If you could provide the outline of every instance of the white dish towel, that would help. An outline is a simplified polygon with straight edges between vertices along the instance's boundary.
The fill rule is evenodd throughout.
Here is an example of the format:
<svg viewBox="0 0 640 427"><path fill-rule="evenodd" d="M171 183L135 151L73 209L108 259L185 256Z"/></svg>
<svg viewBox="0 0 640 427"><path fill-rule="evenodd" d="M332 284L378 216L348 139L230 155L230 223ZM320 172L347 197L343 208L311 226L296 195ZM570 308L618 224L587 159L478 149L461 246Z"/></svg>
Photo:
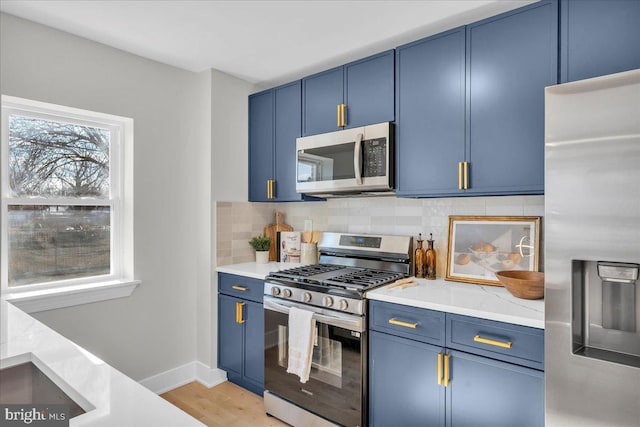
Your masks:
<svg viewBox="0 0 640 427"><path fill-rule="evenodd" d="M306 383L309 378L311 367L315 334L315 321L313 318L313 312L306 310L290 307L288 322L289 329L288 336L288 364L287 373L291 373L300 376L300 383Z"/></svg>

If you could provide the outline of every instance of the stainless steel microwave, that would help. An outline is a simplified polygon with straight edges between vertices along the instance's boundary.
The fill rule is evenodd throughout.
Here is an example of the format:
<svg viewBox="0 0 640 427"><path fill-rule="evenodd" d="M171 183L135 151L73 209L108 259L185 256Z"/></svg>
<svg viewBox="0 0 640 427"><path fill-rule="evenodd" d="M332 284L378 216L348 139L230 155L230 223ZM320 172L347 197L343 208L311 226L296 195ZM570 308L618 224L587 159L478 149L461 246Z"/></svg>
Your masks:
<svg viewBox="0 0 640 427"><path fill-rule="evenodd" d="M392 123L385 122L366 126L299 138L296 141L296 192L322 197L333 197L370 194L377 195L394 194L394 127Z"/></svg>

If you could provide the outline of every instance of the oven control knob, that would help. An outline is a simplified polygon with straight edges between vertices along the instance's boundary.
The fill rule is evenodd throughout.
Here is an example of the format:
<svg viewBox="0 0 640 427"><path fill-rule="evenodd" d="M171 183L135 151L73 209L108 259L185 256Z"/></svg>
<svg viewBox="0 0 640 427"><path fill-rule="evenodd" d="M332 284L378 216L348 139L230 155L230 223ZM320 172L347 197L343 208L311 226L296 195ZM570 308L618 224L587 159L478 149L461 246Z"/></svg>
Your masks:
<svg viewBox="0 0 640 427"><path fill-rule="evenodd" d="M323 305L327 307L331 307L333 304L333 298L328 296L327 296L323 298Z"/></svg>
<svg viewBox="0 0 640 427"><path fill-rule="evenodd" d="M339 309L345 311L343 310L347 310L348 306L348 302L346 300L342 299L339 302Z"/></svg>
<svg viewBox="0 0 640 427"><path fill-rule="evenodd" d="M280 293L280 288L276 287L272 287L271 290L271 294L275 296L278 296Z"/></svg>
<svg viewBox="0 0 640 427"><path fill-rule="evenodd" d="M308 292L305 292L303 295L303 300L305 303L309 303L312 299L312 295Z"/></svg>
<svg viewBox="0 0 640 427"><path fill-rule="evenodd" d="M292 291L289 289L284 289L283 294L285 298L290 298L292 294Z"/></svg>

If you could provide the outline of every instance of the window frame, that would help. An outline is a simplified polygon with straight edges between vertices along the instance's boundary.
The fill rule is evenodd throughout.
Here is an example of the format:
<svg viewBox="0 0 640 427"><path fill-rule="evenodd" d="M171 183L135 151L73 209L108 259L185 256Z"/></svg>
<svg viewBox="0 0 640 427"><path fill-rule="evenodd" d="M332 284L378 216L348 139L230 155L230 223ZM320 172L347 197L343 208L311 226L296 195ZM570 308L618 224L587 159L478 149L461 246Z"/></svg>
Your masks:
<svg viewBox="0 0 640 427"><path fill-rule="evenodd" d="M118 294L122 294L123 286L129 285L131 293L140 281L133 280L133 119L53 104L2 95L0 162L0 289L4 299L19 301L29 301L40 300L39 307L54 295L59 298L66 292L73 294L75 303L84 303L82 298L78 299L78 294L90 294L97 289L103 294L110 285L119 289ZM8 283L8 208L12 205L42 205L109 206L111 227L110 240L110 274L99 275L11 286ZM107 197L46 197L14 196L10 188L8 164L9 146L9 115L17 115L79 125L106 129L110 130L109 159L109 193ZM88 300L95 301L96 294Z"/></svg>

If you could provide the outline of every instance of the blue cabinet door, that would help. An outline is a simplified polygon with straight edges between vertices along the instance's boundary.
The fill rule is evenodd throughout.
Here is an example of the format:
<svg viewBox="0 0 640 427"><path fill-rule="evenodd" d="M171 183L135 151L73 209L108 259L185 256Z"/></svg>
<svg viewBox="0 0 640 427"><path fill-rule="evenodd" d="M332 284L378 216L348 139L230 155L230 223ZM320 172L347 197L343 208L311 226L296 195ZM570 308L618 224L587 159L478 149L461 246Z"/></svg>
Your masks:
<svg viewBox="0 0 640 427"><path fill-rule="evenodd" d="M338 126L337 113L337 109L338 105L343 103L344 96L343 91L343 67L339 67L302 79L303 101L303 133L305 136L323 133L342 129Z"/></svg>
<svg viewBox="0 0 640 427"><path fill-rule="evenodd" d="M347 106L346 111L346 128L356 127L383 122L392 122L395 118L394 98L395 94L394 69L394 49L344 66L345 92L344 102Z"/></svg>
<svg viewBox="0 0 640 427"><path fill-rule="evenodd" d="M267 180L273 179L274 157L274 111L273 92L269 90L249 96L249 163L248 167L249 175L249 201L260 202L268 201L267 196Z"/></svg>
<svg viewBox="0 0 640 427"><path fill-rule="evenodd" d="M481 426L504 427L538 427L544 425L544 375L541 371L456 351L450 351L450 383L447 389L447 427L472 427Z"/></svg>
<svg viewBox="0 0 640 427"><path fill-rule="evenodd" d="M304 136L329 132L344 129L338 121L337 107L343 103L347 105L345 116L346 128L362 126L382 122L393 121L395 117L395 74L394 51L391 50L307 77L302 80L303 125L302 132Z"/></svg>
<svg viewBox="0 0 640 427"><path fill-rule="evenodd" d="M224 295L219 295L218 299L219 305L218 310L219 314L218 319L219 330L218 355L218 363L219 367L227 372L236 376L242 376L243 346L244 348L243 324L236 322L236 317L237 303L243 303L243 300Z"/></svg>
<svg viewBox="0 0 640 427"><path fill-rule="evenodd" d="M296 138L301 137L301 82L297 81L274 89L275 103L275 167L274 172L276 183L275 193L276 201L294 201L301 200L302 196L296 192Z"/></svg>
<svg viewBox="0 0 640 427"><path fill-rule="evenodd" d="M243 315L245 330L244 355L244 377L257 387L251 390L261 395L264 387L264 313L262 304L248 301L245 302Z"/></svg>
<svg viewBox="0 0 640 427"><path fill-rule="evenodd" d="M640 68L640 0L562 0L561 5L561 51L561 82L573 81Z"/></svg>
<svg viewBox="0 0 640 427"><path fill-rule="evenodd" d="M373 427L404 426L444 426L445 418L445 388L437 383L438 363L438 354L443 350L439 347L371 330L369 345L369 425Z"/></svg>
<svg viewBox="0 0 640 427"><path fill-rule="evenodd" d="M558 5L556 1L543 1L469 25L467 31L467 160L470 164L470 192L480 194L542 194L544 190L544 87L557 83L557 43Z"/></svg>
<svg viewBox="0 0 640 427"><path fill-rule="evenodd" d="M396 143L398 184L397 196L410 196L441 195L458 193L458 163L465 160L465 28L463 27L397 48L397 105L398 115L396 123L397 137Z"/></svg>

